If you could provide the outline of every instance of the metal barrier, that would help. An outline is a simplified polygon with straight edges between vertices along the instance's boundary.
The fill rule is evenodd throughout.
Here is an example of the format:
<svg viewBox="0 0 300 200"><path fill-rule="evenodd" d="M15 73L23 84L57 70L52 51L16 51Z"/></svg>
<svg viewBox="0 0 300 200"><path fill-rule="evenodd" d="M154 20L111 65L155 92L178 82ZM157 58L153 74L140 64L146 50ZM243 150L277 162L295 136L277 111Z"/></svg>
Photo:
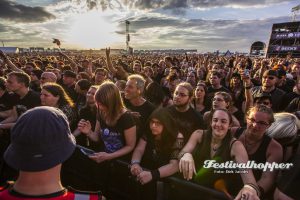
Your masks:
<svg viewBox="0 0 300 200"><path fill-rule="evenodd" d="M158 194L159 197L164 200L180 200L184 199L189 200L218 200L228 200L228 197L223 193L219 191L206 187L187 181L184 180L173 176L162 179L164 180L163 181L164 187L163 196L162 194ZM121 199L136 200L142 200L139 196L138 194L133 194L128 199L128 192L125 196L119 191L116 188L112 191L116 192L120 192L119 196L121 196ZM125 169L129 171L130 168L130 164L121 160L115 160L114 164L124 168ZM108 190L112 189L111 188L110 189L108 185ZM123 186L125 185L120 185Z"/></svg>

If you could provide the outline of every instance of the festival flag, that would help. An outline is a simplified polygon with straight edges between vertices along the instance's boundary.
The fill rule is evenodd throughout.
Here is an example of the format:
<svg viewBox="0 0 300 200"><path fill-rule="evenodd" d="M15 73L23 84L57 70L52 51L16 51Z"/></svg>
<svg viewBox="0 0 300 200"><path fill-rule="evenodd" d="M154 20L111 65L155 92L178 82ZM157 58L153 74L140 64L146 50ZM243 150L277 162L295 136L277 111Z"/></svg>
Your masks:
<svg viewBox="0 0 300 200"><path fill-rule="evenodd" d="M61 43L59 39L57 39L53 38L53 43L57 44L60 49L60 47Z"/></svg>

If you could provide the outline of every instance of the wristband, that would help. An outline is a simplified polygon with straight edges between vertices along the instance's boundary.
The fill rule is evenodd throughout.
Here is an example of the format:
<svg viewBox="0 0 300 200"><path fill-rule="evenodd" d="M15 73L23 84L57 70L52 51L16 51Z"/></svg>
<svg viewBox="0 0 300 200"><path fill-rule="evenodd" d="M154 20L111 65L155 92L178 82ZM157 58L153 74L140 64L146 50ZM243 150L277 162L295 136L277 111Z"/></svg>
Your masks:
<svg viewBox="0 0 300 200"><path fill-rule="evenodd" d="M156 181L160 179L160 173L158 169L154 170L151 171L152 179L154 181Z"/></svg>
<svg viewBox="0 0 300 200"><path fill-rule="evenodd" d="M248 188L254 190L259 198L260 195L260 192L258 187L255 185L251 183L247 183L249 184L245 184L244 187L244 188Z"/></svg>
<svg viewBox="0 0 300 200"><path fill-rule="evenodd" d="M135 164L140 164L140 161L138 160L132 160L131 162L131 166Z"/></svg>

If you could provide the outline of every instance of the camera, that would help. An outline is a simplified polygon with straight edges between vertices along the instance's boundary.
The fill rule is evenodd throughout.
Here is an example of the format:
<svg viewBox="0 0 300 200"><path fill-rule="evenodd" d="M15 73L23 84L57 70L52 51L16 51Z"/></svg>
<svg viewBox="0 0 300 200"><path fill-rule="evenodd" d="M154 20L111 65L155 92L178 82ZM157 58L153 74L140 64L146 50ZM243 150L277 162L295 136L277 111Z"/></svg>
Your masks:
<svg viewBox="0 0 300 200"><path fill-rule="evenodd" d="M87 156L91 156L91 155L95 154L95 151L87 148L80 145L76 145L77 149L78 147L82 153Z"/></svg>

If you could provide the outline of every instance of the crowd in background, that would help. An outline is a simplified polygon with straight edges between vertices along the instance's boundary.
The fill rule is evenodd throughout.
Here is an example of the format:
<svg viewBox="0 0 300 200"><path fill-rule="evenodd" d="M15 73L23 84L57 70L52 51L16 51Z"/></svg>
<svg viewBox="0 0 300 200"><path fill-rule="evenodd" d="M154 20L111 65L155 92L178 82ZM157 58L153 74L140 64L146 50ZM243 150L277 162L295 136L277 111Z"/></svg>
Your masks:
<svg viewBox="0 0 300 200"><path fill-rule="evenodd" d="M105 184L110 178L107 172L110 162L119 159L130 162L130 172L142 186L143 199L156 199L156 181L179 172L183 178L208 187L219 189L218 184L224 185L223 191L229 197L234 196L238 199L298 199L295 187L299 181L299 159L298 136L300 109L300 59L290 57L254 58L242 55L222 56L211 54L198 54L166 55L152 54L130 55L111 55L109 47L103 55L70 53L44 54L32 53L7 55L0 51L0 136L5 139L20 116L28 110L40 106L58 107L66 116L71 130L76 139L77 144L96 151L87 157L96 164L88 171L81 171L91 177L102 177L98 184L86 183L84 190L103 189ZM216 160L220 162L233 161L243 163L253 160L257 163L294 163L292 170L278 171L247 170L247 173L233 175L204 169L203 164L205 160ZM80 184L80 180L65 179L66 184L70 184L74 181ZM1 155L5 151L6 145L1 145ZM7 181L6 174L1 181Z"/></svg>

